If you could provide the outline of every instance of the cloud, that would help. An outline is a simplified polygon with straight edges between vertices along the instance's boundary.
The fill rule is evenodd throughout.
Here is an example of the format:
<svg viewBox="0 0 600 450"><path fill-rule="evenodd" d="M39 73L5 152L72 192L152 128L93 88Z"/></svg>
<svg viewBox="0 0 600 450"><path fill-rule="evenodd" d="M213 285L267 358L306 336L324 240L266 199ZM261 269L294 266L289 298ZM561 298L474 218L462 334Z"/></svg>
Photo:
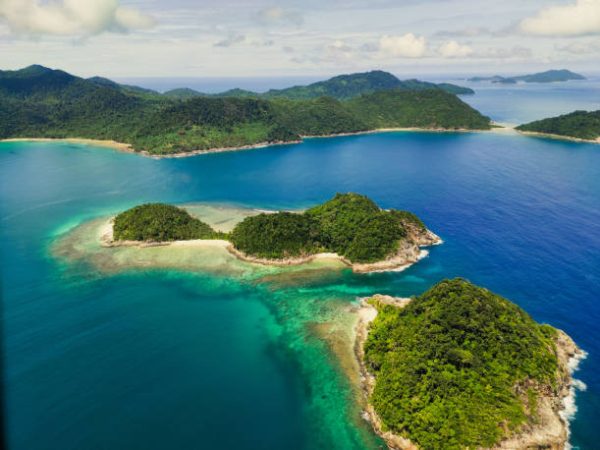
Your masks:
<svg viewBox="0 0 600 450"><path fill-rule="evenodd" d="M529 48L519 46L515 46L511 48L489 48L482 50L475 51L471 56L474 58L487 59L496 59L500 60L513 59L530 59L533 55L533 51Z"/></svg>
<svg viewBox="0 0 600 450"><path fill-rule="evenodd" d="M442 57L447 58L452 58L465 57L469 56L473 54L473 50L470 46L466 45L462 45L457 42L453 40L445 42L438 48L438 52Z"/></svg>
<svg viewBox="0 0 600 450"><path fill-rule="evenodd" d="M379 42L379 48L381 52L390 56L412 58L419 58L424 56L427 50L427 44L424 37L417 37L412 33L408 33L403 35L386 35L382 36Z"/></svg>
<svg viewBox="0 0 600 450"><path fill-rule="evenodd" d="M456 37L473 37L484 36L493 34L492 30L486 27L468 27L463 29L453 30L442 30L435 33L436 36L441 37L449 37L447 38Z"/></svg>
<svg viewBox="0 0 600 450"><path fill-rule="evenodd" d="M242 43L246 41L246 37L245 35L237 34L233 34L222 40L218 41L213 44L214 47L230 47L236 44Z"/></svg>
<svg viewBox="0 0 600 450"><path fill-rule="evenodd" d="M39 0L0 0L0 19L4 20L13 32L32 35L89 36L108 31L113 32L125 32L137 29L144 29L152 27L155 23L151 17L134 8L119 6L119 0L61 0L50 3Z"/></svg>
<svg viewBox="0 0 600 450"><path fill-rule="evenodd" d="M550 36L577 36L593 34L600 34L600 0L576 0L575 4L560 6L553 6L542 9L536 16L522 20L520 26L520 30L528 34Z"/></svg>
<svg viewBox="0 0 600 450"><path fill-rule="evenodd" d="M593 41L591 42L572 42L568 44L561 46L555 46L556 50L574 55L585 55L595 53L600 53L600 42Z"/></svg>
<svg viewBox="0 0 600 450"><path fill-rule="evenodd" d="M266 25L286 23L290 23L298 26L305 22L301 13L297 11L288 10L277 6L278 7L272 7L261 10L258 14L258 19L261 24Z"/></svg>

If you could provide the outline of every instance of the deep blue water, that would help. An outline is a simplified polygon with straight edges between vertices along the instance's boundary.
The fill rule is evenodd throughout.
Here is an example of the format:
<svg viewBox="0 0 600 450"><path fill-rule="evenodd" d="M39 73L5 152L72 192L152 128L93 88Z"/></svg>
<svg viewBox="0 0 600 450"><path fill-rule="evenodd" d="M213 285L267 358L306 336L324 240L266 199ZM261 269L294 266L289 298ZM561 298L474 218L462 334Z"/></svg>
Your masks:
<svg viewBox="0 0 600 450"><path fill-rule="evenodd" d="M375 292L403 295L418 294L444 277L463 276L513 300L538 319L567 331L589 355L577 375L588 387L576 397L579 410L572 424L572 444L583 449L595 449L600 441L600 243L600 146L495 134L391 133L307 141L303 144L168 160L154 160L107 150L66 144L0 143L0 222L5 368L9 440L13 449L312 448L374 448L376 441L352 421L347 388L324 344L310 332L310 323L336 313L338 304ZM432 249L429 257L405 272L357 276L345 273L316 282L283 286L254 285L220 277L172 271L130 271L108 276L86 266L72 267L54 258L49 250L57 237L75 224L145 201L191 202L214 201L269 208L305 207L344 191L356 191L369 195L382 206L412 210L445 239L444 245Z"/></svg>

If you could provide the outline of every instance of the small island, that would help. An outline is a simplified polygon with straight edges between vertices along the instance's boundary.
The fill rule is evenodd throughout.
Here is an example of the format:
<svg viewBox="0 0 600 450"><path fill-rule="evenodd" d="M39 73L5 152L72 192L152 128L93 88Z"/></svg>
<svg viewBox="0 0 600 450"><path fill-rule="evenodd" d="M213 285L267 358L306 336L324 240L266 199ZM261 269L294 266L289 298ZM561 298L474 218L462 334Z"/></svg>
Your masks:
<svg viewBox="0 0 600 450"><path fill-rule="evenodd" d="M556 117L544 119L518 126L516 129L525 134L535 135L596 143L600 143L600 110L591 112L583 111L577 111Z"/></svg>
<svg viewBox="0 0 600 450"><path fill-rule="evenodd" d="M550 70L543 72L525 75L506 77L497 75L489 77L473 77L468 79L467 81L476 82L486 81L497 84L515 84L519 82L532 83L542 83L563 82L573 80L586 80L584 76L565 69L558 70Z"/></svg>
<svg viewBox="0 0 600 450"><path fill-rule="evenodd" d="M200 153L256 148L270 145L299 143L304 137L352 134L394 129L411 129L443 131L472 130L490 130L491 121L460 99L456 94L469 92L466 88L447 84L440 85L416 80L401 81L391 74L379 71L341 76L307 86L299 86L258 95L238 89L215 95L195 95L191 89L181 89L164 94L115 82L99 77L84 79L65 72L35 65L16 71L0 71L0 139L56 139L75 140L158 157L187 156Z"/></svg>
<svg viewBox="0 0 600 450"><path fill-rule="evenodd" d="M113 220L111 229L103 237L103 245L112 247L137 245L146 246L162 245L177 242L180 246L187 241L216 241L239 259L252 263L286 266L306 263L318 258L338 259L357 272L365 272L403 269L416 262L427 253L420 248L441 243L441 239L429 230L417 216L407 211L381 209L368 197L354 193L338 194L331 200L302 212L286 212L260 213L243 218L229 233L215 231L210 226L181 208L163 204L148 204L137 206L118 215Z"/></svg>
<svg viewBox="0 0 600 450"><path fill-rule="evenodd" d="M392 449L464 449L471 448L516 449L535 448L564 449L568 436L568 425L561 416L565 398L573 394L570 363L573 358L583 358L583 353L565 333L550 326L537 324L525 311L502 297L462 279L441 281L423 294L411 299L398 299L379 295L363 300L357 331L356 350L363 375L364 388L368 398L367 415L374 428Z"/></svg>

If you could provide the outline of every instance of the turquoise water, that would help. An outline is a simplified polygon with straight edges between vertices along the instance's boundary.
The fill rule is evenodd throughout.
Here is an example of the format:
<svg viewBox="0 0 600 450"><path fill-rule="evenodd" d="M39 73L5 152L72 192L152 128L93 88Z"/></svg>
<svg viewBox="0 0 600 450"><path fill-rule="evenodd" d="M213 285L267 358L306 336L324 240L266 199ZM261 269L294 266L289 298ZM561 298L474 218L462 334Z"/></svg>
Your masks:
<svg viewBox="0 0 600 450"><path fill-rule="evenodd" d="M589 355L577 375L588 387L577 396L578 411L572 424L572 443L579 448L594 449L600 438L600 353L600 150L598 146L497 134L389 133L307 141L303 144L168 160L154 160L108 150L67 144L0 143L0 222L7 426L11 449L82 449L243 448L353 449L377 448L381 444L360 419L353 386L347 375L347 337L352 318L347 307L358 297L378 292L403 296L420 293L444 277L464 276L515 301L536 318L567 331ZM73 264L54 258L51 246L76 224L146 201L226 203L265 208L300 208L326 199L338 191L357 191L369 195L383 206L414 210L446 243L432 249L429 258L401 273L354 275L347 271L308 276L289 275L252 282L222 276L163 270L136 270L107 274L83 263Z"/></svg>

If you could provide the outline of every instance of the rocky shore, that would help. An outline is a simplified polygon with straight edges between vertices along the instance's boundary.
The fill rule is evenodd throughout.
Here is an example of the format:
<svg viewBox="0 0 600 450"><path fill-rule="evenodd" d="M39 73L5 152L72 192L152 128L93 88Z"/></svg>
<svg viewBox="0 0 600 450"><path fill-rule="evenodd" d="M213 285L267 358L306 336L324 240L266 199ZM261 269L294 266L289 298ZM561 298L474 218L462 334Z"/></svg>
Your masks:
<svg viewBox="0 0 600 450"><path fill-rule="evenodd" d="M574 391L572 374L575 362L581 359L584 355L571 338L561 330L557 330L555 342L559 366L557 373L557 388L554 392L542 386L526 385L517 387L517 391L522 396L525 403L527 389L533 387L538 392L537 423L525 425L520 432L502 441L490 450L562 450L568 448L569 425L564 413L567 402L573 401ZM355 333L355 352L360 370L361 384L366 406L363 417L371 424L374 430L392 450L416 450L420 448L408 439L385 430L383 423L368 400L373 392L376 382L375 378L367 369L364 357L364 347L369 331L369 325L377 317L377 309L366 301L368 300L363 298L357 312L358 318ZM382 303L402 308L410 303L411 298L397 298L381 295L376 295L370 298Z"/></svg>

